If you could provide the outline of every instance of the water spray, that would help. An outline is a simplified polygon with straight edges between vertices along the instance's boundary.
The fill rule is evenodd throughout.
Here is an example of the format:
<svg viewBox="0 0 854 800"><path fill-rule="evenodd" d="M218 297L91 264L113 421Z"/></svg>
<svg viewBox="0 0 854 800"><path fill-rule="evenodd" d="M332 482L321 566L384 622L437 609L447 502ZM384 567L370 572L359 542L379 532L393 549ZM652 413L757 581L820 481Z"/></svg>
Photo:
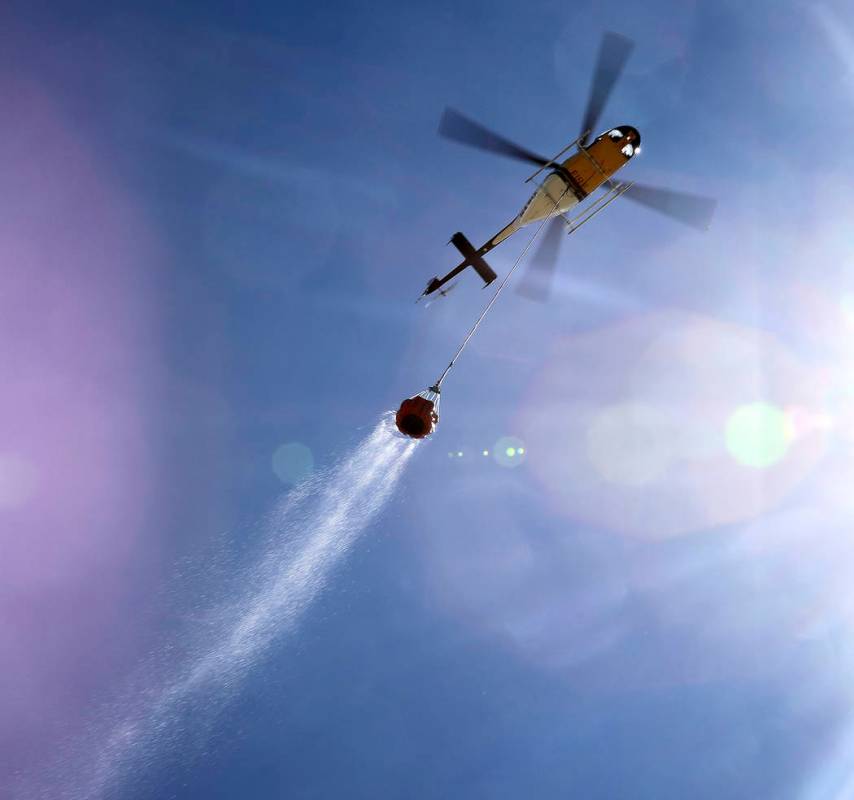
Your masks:
<svg viewBox="0 0 854 800"><path fill-rule="evenodd" d="M211 725L228 702L238 693L250 671L258 665L280 638L296 631L312 601L322 592L335 568L387 503L417 443L396 436L391 414L386 414L372 432L335 466L290 491L267 518L265 543L245 568L233 567L239 589L235 597L228 588L224 596L216 597L219 584L208 589L214 595L208 613L214 621L209 631L189 647L189 654L164 674L152 664L143 667L121 699L103 710L87 735L60 758L49 797L70 800L98 800L115 796L127 779L145 780L145 767L155 765L164 754L184 743L203 740L206 725ZM46 797L42 790L35 797Z"/></svg>

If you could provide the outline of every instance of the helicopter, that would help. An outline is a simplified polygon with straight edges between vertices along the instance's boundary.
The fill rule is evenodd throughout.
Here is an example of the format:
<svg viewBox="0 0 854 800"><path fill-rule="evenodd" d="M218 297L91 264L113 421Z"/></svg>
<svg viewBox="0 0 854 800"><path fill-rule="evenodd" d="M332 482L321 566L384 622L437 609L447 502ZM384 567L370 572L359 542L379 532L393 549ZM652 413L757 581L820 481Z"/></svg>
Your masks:
<svg viewBox="0 0 854 800"><path fill-rule="evenodd" d="M633 125L620 125L609 129L590 140L607 101L630 56L635 43L620 34L607 32L601 41L579 136L553 157L546 158L505 138L452 108L445 108L437 132L443 137L471 147L536 165L538 169L526 179L526 183L536 180L543 172L547 174L517 216L477 250L461 232L454 233L450 241L463 257L462 262L444 276L431 278L419 299L438 292L465 269L474 268L486 287L498 277L483 257L520 229L537 221L549 220L535 263L541 270L540 278L525 281L518 290L532 299L546 299L548 285L556 260L561 233L571 234L621 196L701 230L708 228L716 205L713 199L659 187L616 181L612 177L640 153L641 135ZM600 188L606 191L584 208L576 209ZM576 152L560 161L573 147Z"/></svg>
<svg viewBox="0 0 854 800"><path fill-rule="evenodd" d="M447 284L467 268L472 267L487 287L498 277L483 257L523 227L539 221L537 230L467 334L448 365L433 385L416 395L403 400L395 416L395 423L401 435L414 439L422 439L432 434L438 422L442 383L500 294L532 243L543 233L541 245L533 263L546 268L538 281L529 281L522 293L533 299L546 299L549 280L555 264L562 233L572 234L619 197L624 197L701 230L708 228L716 205L713 199L663 188L613 180L613 176L640 153L641 134L632 124L613 127L590 139L613 88L624 68L635 43L624 36L609 32L604 35L600 45L580 135L553 157L546 158L518 145L451 108L446 108L439 125L439 135L459 143L536 165L538 169L526 179L526 184L547 173L517 216L477 250L462 232L455 233L450 239L464 260L443 277L432 278L419 299L435 294L448 294ZM583 203L601 187L606 191L583 207ZM560 161L573 147L577 151Z"/></svg>

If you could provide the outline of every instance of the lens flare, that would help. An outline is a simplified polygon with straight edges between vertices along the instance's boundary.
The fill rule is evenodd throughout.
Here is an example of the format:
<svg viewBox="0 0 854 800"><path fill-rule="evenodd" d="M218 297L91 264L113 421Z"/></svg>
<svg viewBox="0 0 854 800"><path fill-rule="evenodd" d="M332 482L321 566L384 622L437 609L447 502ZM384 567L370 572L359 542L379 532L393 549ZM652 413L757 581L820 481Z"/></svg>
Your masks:
<svg viewBox="0 0 854 800"><path fill-rule="evenodd" d="M297 484L307 478L312 472L314 468L314 459L312 451L305 445L298 442L285 443L277 448L272 457L272 468L277 477L285 484Z"/></svg>
<svg viewBox="0 0 854 800"><path fill-rule="evenodd" d="M670 465L673 455L670 443L672 427L664 413L651 406L635 403L624 403L605 407L594 417L587 433L587 450L590 461L599 474L610 482L627 486L642 486L659 478Z"/></svg>
<svg viewBox="0 0 854 800"><path fill-rule="evenodd" d="M727 422L725 435L727 448L731 456L738 462L746 466L759 469L767 468L781 461L785 456L792 438L791 422L782 408L764 402L755 402L741 406L732 413Z"/></svg>
<svg viewBox="0 0 854 800"><path fill-rule="evenodd" d="M778 505L815 467L826 450L828 422L822 370L805 361L778 338L758 329L682 312L656 312L565 339L553 347L551 357L531 384L517 426L537 457L531 461L532 474L547 490L555 509L578 521L645 538L660 539L750 519Z"/></svg>
<svg viewBox="0 0 854 800"><path fill-rule="evenodd" d="M494 459L500 465L504 467L513 468L520 466L525 460L525 449L524 444L519 438L508 436L498 440L492 449Z"/></svg>

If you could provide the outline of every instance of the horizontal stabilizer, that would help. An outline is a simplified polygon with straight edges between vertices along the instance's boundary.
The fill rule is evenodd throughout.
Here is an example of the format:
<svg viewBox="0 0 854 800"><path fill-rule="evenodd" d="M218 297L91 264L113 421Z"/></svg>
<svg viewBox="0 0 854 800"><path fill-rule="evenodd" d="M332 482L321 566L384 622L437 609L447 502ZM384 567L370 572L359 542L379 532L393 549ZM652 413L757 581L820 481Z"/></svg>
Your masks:
<svg viewBox="0 0 854 800"><path fill-rule="evenodd" d="M465 236L461 232L457 232L452 236L451 241L465 259L465 264L473 267L482 279L487 286L498 277L497 275L482 257L477 252Z"/></svg>

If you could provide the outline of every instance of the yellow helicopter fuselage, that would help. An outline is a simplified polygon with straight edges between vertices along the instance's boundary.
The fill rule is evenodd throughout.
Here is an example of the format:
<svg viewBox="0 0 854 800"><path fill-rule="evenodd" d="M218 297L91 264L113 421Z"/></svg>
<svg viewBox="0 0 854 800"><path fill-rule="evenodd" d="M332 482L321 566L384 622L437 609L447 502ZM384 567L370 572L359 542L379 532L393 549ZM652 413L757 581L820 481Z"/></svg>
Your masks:
<svg viewBox="0 0 854 800"><path fill-rule="evenodd" d="M536 221L568 211L585 199L631 160L638 150L640 137L636 129L629 126L622 126L611 130L599 136L587 148L581 148L552 171L532 195L517 217L481 248L478 253L483 255L522 227Z"/></svg>

